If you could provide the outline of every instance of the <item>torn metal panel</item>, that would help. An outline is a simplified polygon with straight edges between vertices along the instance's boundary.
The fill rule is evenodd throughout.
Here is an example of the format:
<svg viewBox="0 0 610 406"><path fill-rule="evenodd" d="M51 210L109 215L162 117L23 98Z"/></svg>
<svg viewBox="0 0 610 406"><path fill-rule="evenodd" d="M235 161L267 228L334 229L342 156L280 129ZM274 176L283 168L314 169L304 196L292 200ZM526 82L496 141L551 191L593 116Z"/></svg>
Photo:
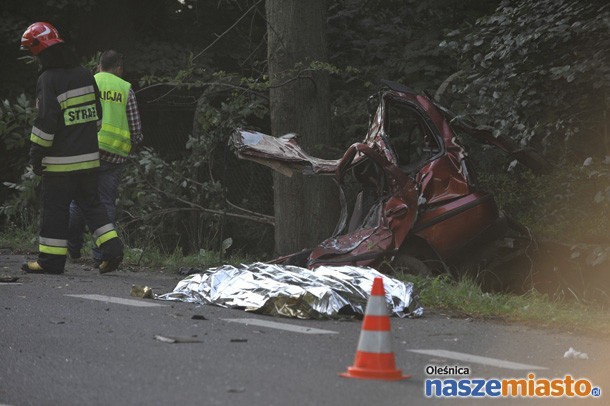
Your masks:
<svg viewBox="0 0 610 406"><path fill-rule="evenodd" d="M287 176L292 176L293 172L298 172L306 174L333 174L338 161L327 160L313 157L303 151L296 141L296 134L289 134L276 138L259 132L239 129L234 132L230 140L240 158L247 159L268 166L277 171Z"/></svg>
<svg viewBox="0 0 610 406"><path fill-rule="evenodd" d="M314 270L291 266L256 263L237 267L227 265L194 274L180 281L172 292L157 296L157 299L215 305L266 314L301 318L332 319L363 315L372 286L375 277L382 277L386 294L386 300L391 314L400 317L421 317L424 310L417 301L413 284L397 280L381 274L374 269L348 266L321 266Z"/></svg>
<svg viewBox="0 0 610 406"><path fill-rule="evenodd" d="M425 200L426 204L430 205L445 201L452 200L469 194L469 185L468 172L464 164L464 154L461 150L452 152L429 163L417 173L418 181L422 191L422 196Z"/></svg>

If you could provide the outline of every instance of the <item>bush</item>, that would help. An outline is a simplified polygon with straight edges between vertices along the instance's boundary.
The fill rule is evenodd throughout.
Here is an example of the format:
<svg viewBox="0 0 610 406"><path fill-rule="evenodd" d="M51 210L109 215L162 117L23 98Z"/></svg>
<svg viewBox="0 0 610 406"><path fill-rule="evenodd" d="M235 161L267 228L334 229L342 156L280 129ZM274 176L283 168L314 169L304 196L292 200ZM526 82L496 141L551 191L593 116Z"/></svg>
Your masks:
<svg viewBox="0 0 610 406"><path fill-rule="evenodd" d="M14 102L5 99L0 105L0 179L2 183L0 189L4 189L0 196L0 220L9 220L13 225L27 227L35 222L37 218L37 212L39 205L36 190L39 181L30 170L24 170L28 160L29 136L35 115L35 110L30 100L22 93Z"/></svg>
<svg viewBox="0 0 610 406"><path fill-rule="evenodd" d="M475 26L452 32L440 46L454 51L462 74L451 86L454 98L453 111L467 111L476 116L476 121L493 126L499 134L511 137L522 145L543 149L554 162L581 162L588 156L603 157L604 126L607 107L610 103L610 62L609 57L610 39L608 22L610 11L605 1L543 0L534 2L522 0L502 2L495 12L478 20Z"/></svg>
<svg viewBox="0 0 610 406"><path fill-rule="evenodd" d="M494 193L499 206L515 218L532 229L537 236L567 242L608 242L608 231L610 227L610 160L597 160L590 158L581 165L564 165L555 169L552 173L538 176L528 171L517 173L486 173L479 175L484 188Z"/></svg>
<svg viewBox="0 0 610 406"><path fill-rule="evenodd" d="M189 136L185 146L185 152L177 159L169 160L151 149L145 149L131 159L125 171L118 202L118 212L122 216L117 219L128 245L142 247L153 246L162 251L169 254L179 250L186 254L196 253L202 249L216 251L222 250L221 245L230 237L236 239L229 229L224 229L226 186L229 181L226 175L226 159L228 138L235 128L243 127L248 117L261 117L267 113L267 108L260 98L244 90L226 92L225 97L218 99L216 93L204 93L195 116L196 134ZM244 171L238 172L232 167L232 176L243 178L249 175ZM241 228L247 230L257 225L241 222ZM242 198L246 198L246 191L242 191ZM249 232L237 231L243 235Z"/></svg>

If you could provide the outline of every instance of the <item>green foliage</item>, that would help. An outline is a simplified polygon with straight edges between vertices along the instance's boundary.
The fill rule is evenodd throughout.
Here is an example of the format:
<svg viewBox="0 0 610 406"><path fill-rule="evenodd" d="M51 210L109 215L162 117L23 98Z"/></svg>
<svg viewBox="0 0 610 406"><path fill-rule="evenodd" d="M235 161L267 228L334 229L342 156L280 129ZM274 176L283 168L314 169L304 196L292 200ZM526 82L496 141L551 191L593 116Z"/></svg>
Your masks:
<svg viewBox="0 0 610 406"><path fill-rule="evenodd" d="M457 2L452 0L410 1L398 0L377 0L364 2L357 0L343 0L332 3L329 10L329 62L345 69L349 72L339 76L332 83L332 132L340 141L340 145L345 146L363 138L368 128L366 98L379 89L381 78L402 83L419 91L436 89L444 79L454 72L456 63L449 50L438 47L445 31L457 28L463 24L472 23L486 12L494 9L498 2L470 0Z"/></svg>
<svg viewBox="0 0 610 406"><path fill-rule="evenodd" d="M35 115L34 107L31 104L30 100L22 93L13 103L5 99L0 106L0 139L4 148L8 151L15 152L25 147L29 139L24 135L30 131Z"/></svg>
<svg viewBox="0 0 610 406"><path fill-rule="evenodd" d="M102 52L98 51L93 55L88 58L85 59L80 63L86 68L93 74L97 73L97 70L99 65L100 57Z"/></svg>
<svg viewBox="0 0 610 406"><path fill-rule="evenodd" d="M540 1L504 1L493 14L480 18L475 26L453 31L441 45L444 49L453 51L463 73L452 85L453 109L474 115L475 121L492 125L499 134L507 135L525 145L544 148L555 162L571 161L577 162L591 155L601 156L600 142L603 138L605 116L610 100L610 34L609 30L610 8L605 1L544 0Z"/></svg>
<svg viewBox="0 0 610 406"><path fill-rule="evenodd" d="M0 248L9 249L14 253L26 253L35 252L35 250L38 246L38 222L31 222L28 224L19 224L12 222L8 222L4 227L0 228Z"/></svg>
<svg viewBox="0 0 610 406"><path fill-rule="evenodd" d="M157 83L164 83L169 82L178 84L185 81L192 73L196 72L200 73L205 71L205 66L201 64L195 64L192 58L192 53L189 52L189 48L175 44L156 40L147 40L139 43L136 49L129 54L129 67L134 71L141 72L140 81L140 85L147 85Z"/></svg>
<svg viewBox="0 0 610 406"><path fill-rule="evenodd" d="M146 249L134 248L126 249L123 264L124 267L160 267L161 271L167 269L171 272L175 272L182 267L189 267L203 270L222 265L227 264L239 265L241 263L248 263L254 261L251 258L238 256L220 256L218 251L208 251L204 249L200 249L196 254L185 255L181 249L177 249L170 253L158 250L157 247L150 247Z"/></svg>
<svg viewBox="0 0 610 406"><path fill-rule="evenodd" d="M3 182L0 187L3 191L0 201L0 212L9 220L21 225L28 225L36 218L35 213L38 207L35 188L39 181L30 170L22 172L28 160L29 135L35 115L35 111L30 100L22 93L12 104L9 100L4 100L0 105L0 148L3 152L0 162L0 178Z"/></svg>
<svg viewBox="0 0 610 406"><path fill-rule="evenodd" d="M168 163L151 150L143 150L134 158L125 169L117 204L118 210L122 215L117 222L122 228L122 234L127 241L128 245L148 249L155 247L168 254L184 246L190 248L192 244L196 245L209 243L208 239L209 235L202 236L203 228L216 229L211 224L215 221L197 212L203 206L199 204L212 205L217 197L215 185L207 182L192 183L193 168L187 169L178 161ZM188 175L189 181L183 177Z"/></svg>
<svg viewBox="0 0 610 406"><path fill-rule="evenodd" d="M8 196L10 197L0 205L0 214L4 216L8 222L21 227L28 227L37 222L39 203L39 195L38 188L41 178L33 173L29 166L22 175L19 182L3 182L4 187L14 192Z"/></svg>
<svg viewBox="0 0 610 406"><path fill-rule="evenodd" d="M70 31L79 26L72 21L82 19L84 15L91 14L91 8L100 2L96 0L52 0L29 2L25 2L18 0L3 0L0 12L0 55L2 55L2 64L0 64L0 87L3 92L2 97L14 97L24 92L29 95L33 95L36 77L37 64L27 64L21 59L29 57L29 53L20 51L20 38L29 25L37 21L48 21L54 24L60 31L61 37L71 42L72 36Z"/></svg>
<svg viewBox="0 0 610 406"><path fill-rule="evenodd" d="M224 188L215 175L222 175L223 158L229 136L235 128L244 126L247 118L260 117L268 112L265 103L249 91L235 90L224 94L217 104L211 99L201 103L196 114L198 133L188 137L183 156L172 161L162 158L153 150L145 149L128 163L119 194L118 213L124 213L119 222L123 228L123 233L131 246L144 247L155 246L165 253L171 253L178 249L186 253L196 252L202 249L219 251L227 236L221 235L224 206Z"/></svg>
<svg viewBox="0 0 610 406"><path fill-rule="evenodd" d="M609 24L610 7L602 1L544 0L535 2L502 2L495 12L478 19L474 27L468 26L452 31L440 45L444 49L452 51L460 73L452 82L442 101L454 110L468 115L476 122L493 126L496 135L509 136L523 146L531 146L545 154L554 167L553 172L542 176L536 176L517 167L511 172L506 172L510 159L486 147L468 145L470 156L477 164L484 187L493 192L501 207L534 231L536 235L565 241L588 240L606 240L609 229L607 191L609 182L608 165L602 162L608 154L607 109L610 104ZM594 163L588 167L581 164L587 157Z"/></svg>
<svg viewBox="0 0 610 406"><path fill-rule="evenodd" d="M607 241L610 224L610 161L604 161L588 158L583 165L565 165L546 175L536 176L527 171L515 173L485 173L480 175L483 186L494 194L500 207L524 224L530 227L538 237L568 242L587 241Z"/></svg>

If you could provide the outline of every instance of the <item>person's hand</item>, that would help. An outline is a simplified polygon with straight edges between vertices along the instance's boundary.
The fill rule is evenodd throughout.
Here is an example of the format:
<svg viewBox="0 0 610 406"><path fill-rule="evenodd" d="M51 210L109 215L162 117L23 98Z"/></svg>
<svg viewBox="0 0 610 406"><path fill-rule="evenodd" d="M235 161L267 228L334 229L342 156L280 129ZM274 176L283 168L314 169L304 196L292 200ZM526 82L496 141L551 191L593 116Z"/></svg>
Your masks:
<svg viewBox="0 0 610 406"><path fill-rule="evenodd" d="M35 175L40 176L42 176L43 172L43 168L41 160L33 160L32 164L32 168Z"/></svg>
<svg viewBox="0 0 610 406"><path fill-rule="evenodd" d="M29 162L32 166L33 171L35 175L42 176L44 167L43 168L42 162L43 158L46 154L45 153L45 149L34 143L31 144L29 155Z"/></svg>

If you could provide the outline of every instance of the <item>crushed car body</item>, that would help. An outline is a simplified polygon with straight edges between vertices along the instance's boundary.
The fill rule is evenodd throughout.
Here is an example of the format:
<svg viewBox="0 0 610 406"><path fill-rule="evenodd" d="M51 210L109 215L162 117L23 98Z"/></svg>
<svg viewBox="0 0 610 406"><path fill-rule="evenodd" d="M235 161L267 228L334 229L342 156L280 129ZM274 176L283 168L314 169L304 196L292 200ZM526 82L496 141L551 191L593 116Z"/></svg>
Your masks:
<svg viewBox="0 0 610 406"><path fill-rule="evenodd" d="M478 141L499 147L520 162L536 170L543 170L546 164L535 152L523 149L508 140L494 137L489 129L474 126L462 120L424 95L415 92L400 84L384 81L385 88L379 92L377 106L370 119L371 124L364 140L350 146L340 159L328 160L312 157L301 149L293 133L277 138L254 131L237 129L230 141L239 157L260 163L288 176L298 172L308 175L333 175L340 189L341 215L333 235L312 249L278 258L274 262L314 268L323 265L377 266L389 261L405 266L415 273L427 273L431 268L442 269L467 248L488 240L507 224L491 195L480 189L473 169L453 129L468 133ZM355 198L348 203L345 192L349 185L357 184Z"/></svg>

